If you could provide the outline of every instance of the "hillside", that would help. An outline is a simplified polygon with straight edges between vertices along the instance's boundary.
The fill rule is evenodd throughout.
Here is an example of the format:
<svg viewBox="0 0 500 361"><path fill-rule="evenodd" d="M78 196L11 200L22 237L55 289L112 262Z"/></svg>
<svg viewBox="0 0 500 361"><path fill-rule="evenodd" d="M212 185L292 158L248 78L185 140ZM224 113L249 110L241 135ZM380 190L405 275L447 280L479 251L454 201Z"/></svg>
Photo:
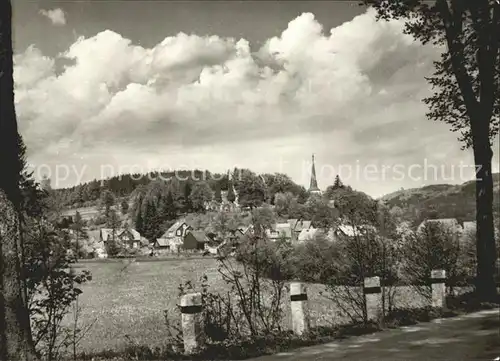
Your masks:
<svg viewBox="0 0 500 361"><path fill-rule="evenodd" d="M475 220L475 181L470 181L459 185L442 184L425 186L423 187L397 191L381 197L391 207L399 207L402 211L402 217L407 220L418 221L427 218L456 218L460 221ZM498 212L500 185L500 173L493 174L494 186L494 210L498 217Z"/></svg>

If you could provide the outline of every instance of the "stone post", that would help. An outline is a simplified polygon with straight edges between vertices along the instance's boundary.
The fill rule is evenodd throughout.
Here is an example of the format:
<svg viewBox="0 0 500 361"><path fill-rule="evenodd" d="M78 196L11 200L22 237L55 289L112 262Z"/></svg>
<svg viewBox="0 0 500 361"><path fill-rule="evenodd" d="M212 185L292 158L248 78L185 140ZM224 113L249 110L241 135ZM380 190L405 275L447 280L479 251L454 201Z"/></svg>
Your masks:
<svg viewBox="0 0 500 361"><path fill-rule="evenodd" d="M367 317L368 321L373 321L378 322L381 320L383 313L382 296L380 282L380 278L377 276L373 277L368 277L364 279L364 292L366 304L367 313Z"/></svg>
<svg viewBox="0 0 500 361"><path fill-rule="evenodd" d="M293 331L295 335L301 336L309 332L310 327L307 300L307 290L305 284L296 282L290 284L291 305L292 325Z"/></svg>
<svg viewBox="0 0 500 361"><path fill-rule="evenodd" d="M445 283L446 279L446 274L445 270L431 270L431 280L432 296L431 307L436 308L442 308L446 307L446 287Z"/></svg>
<svg viewBox="0 0 500 361"><path fill-rule="evenodd" d="M202 315L202 302L201 293L195 293L182 296L180 305L182 317L181 321L182 323L182 332L184 344L184 350L186 354L193 354L200 350L204 345L204 335Z"/></svg>

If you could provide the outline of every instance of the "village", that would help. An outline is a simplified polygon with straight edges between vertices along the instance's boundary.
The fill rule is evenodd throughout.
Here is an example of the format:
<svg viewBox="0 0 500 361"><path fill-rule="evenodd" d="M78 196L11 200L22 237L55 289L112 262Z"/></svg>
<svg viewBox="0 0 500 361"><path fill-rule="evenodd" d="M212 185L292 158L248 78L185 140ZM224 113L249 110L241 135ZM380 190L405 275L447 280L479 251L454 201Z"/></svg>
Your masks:
<svg viewBox="0 0 500 361"><path fill-rule="evenodd" d="M88 258L104 259L112 256L127 257L147 256L152 257L191 255L216 256L222 253L233 253L238 245L250 242L255 235L253 223L247 221L232 228L217 232L213 232L213 227L206 227L198 226L184 217L180 217L159 237L155 239L148 239L134 228L134 224L127 219L120 223L126 227L109 228L105 226L97 229L91 229L85 228L80 230L80 241L72 227L67 228L73 238L73 242L79 242ZM342 222L336 211L334 200L328 200L328 206L333 210L332 215L337 217L334 221L335 226L326 228L319 225L315 225L312 219L295 218L283 219L279 222L275 222L265 227L263 236L269 241L273 242L280 241L285 242L293 246L310 241L317 237L323 237L329 241L334 242L343 237L355 237L358 233L368 230L376 231L374 225L364 224L351 225ZM433 218L423 220L417 227L413 227L417 232L429 223L437 224L451 231L457 238L465 241L474 234L476 230L474 221L466 221L460 222L454 218ZM232 191L237 195L232 203L227 198L228 191L222 191L222 203L215 200L205 202L205 212L249 215L250 211L248 207L241 207L238 202L238 195L233 185ZM313 155L309 189L307 190L309 197L320 199L324 195L318 186ZM396 226L402 236L413 233L411 222L403 221ZM116 243L124 252L110 256L107 251L110 243ZM73 220L71 211L65 211L64 216ZM260 207L267 207L271 212L275 206L266 204ZM85 237L81 237L81 231L85 232ZM93 220L88 215L86 220Z"/></svg>

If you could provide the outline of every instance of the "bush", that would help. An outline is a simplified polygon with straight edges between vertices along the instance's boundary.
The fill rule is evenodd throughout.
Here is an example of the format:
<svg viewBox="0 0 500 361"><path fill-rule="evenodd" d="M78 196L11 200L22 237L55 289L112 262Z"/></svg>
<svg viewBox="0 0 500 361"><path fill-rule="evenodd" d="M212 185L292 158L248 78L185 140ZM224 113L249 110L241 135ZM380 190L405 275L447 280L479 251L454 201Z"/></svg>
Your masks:
<svg viewBox="0 0 500 361"><path fill-rule="evenodd" d="M407 282L415 286L415 289L423 296L430 299L431 295L431 284L430 280L432 270L445 270L447 278L447 285L452 288L458 286L463 285L466 278L465 269L460 266L460 245L457 231L437 222L427 222L414 234L408 236L403 248L404 261L403 268L403 273Z"/></svg>
<svg viewBox="0 0 500 361"><path fill-rule="evenodd" d="M79 286L91 279L90 273L85 270L79 273L75 272L71 265L77 261L72 252L68 252L70 245L69 235L64 231L57 230L47 222L42 221L29 220L28 230L25 234L25 257L24 270L26 278L27 300L31 320L33 337L37 351L49 361L57 359L62 351L69 346L69 339L70 330L62 325L63 319L82 292ZM76 324L73 329L73 341L76 342Z"/></svg>

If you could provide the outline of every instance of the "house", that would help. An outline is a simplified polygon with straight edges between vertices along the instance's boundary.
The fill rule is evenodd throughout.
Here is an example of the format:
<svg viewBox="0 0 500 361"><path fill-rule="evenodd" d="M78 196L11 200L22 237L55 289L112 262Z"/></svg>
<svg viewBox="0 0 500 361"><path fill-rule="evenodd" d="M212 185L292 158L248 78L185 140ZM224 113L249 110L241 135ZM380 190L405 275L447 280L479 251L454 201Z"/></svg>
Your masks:
<svg viewBox="0 0 500 361"><path fill-rule="evenodd" d="M467 243L476 238L476 222L474 221L464 221L463 224L462 231L460 237L460 241L463 243Z"/></svg>
<svg viewBox="0 0 500 361"><path fill-rule="evenodd" d="M254 226L252 225L250 225L246 227L238 227L238 231L239 230L241 231L243 235L250 236L254 234Z"/></svg>
<svg viewBox="0 0 500 361"><path fill-rule="evenodd" d="M183 220L178 220L159 238L152 244L155 249L159 249L168 250L174 252L178 251L179 246L183 245L184 238L188 232L192 231L192 227Z"/></svg>
<svg viewBox="0 0 500 361"><path fill-rule="evenodd" d="M153 248L154 250L163 251L169 251L171 250L171 246L169 241L168 239L160 238L161 239L157 239L153 244Z"/></svg>
<svg viewBox="0 0 500 361"><path fill-rule="evenodd" d="M207 245L212 242L203 231L189 231L184 237L182 246L183 250L205 250Z"/></svg>
<svg viewBox="0 0 500 361"><path fill-rule="evenodd" d="M476 232L476 222L474 221L464 221L463 224L463 232Z"/></svg>
<svg viewBox="0 0 500 361"><path fill-rule="evenodd" d="M319 229L315 228L306 228L308 229L303 229L299 234L297 238L298 242L304 242L312 240L317 233L318 233Z"/></svg>
<svg viewBox="0 0 500 361"><path fill-rule="evenodd" d="M270 229L266 229L265 233L266 233L267 238L272 241L276 241L282 239L289 241L294 241L296 238L291 226L289 223L277 223Z"/></svg>
<svg viewBox="0 0 500 361"><path fill-rule="evenodd" d="M298 220L293 228L294 232L299 233L305 230L312 228L312 221L304 220Z"/></svg>
<svg viewBox="0 0 500 361"><path fill-rule="evenodd" d="M105 243L113 239L124 246L130 249L137 249L141 247L147 241L142 237L141 237L140 233L134 229L128 228L122 228L114 230L110 228L101 228L100 231L100 241Z"/></svg>
<svg viewBox="0 0 500 361"><path fill-rule="evenodd" d="M439 224L445 228L446 229L456 232L462 232L462 228L459 223L457 219L453 218L442 218L440 219L428 219L423 221L417 228L417 232L421 232L424 228L426 224Z"/></svg>

